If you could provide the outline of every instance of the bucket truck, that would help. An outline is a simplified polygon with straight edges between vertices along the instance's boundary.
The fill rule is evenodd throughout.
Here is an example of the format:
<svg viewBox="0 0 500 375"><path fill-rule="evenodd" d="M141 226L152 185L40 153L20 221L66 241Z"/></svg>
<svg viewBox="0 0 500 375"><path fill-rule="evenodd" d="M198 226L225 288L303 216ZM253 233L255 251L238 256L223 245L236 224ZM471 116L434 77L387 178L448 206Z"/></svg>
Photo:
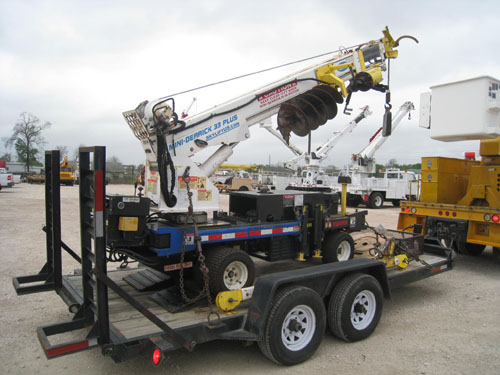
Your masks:
<svg viewBox="0 0 500 375"><path fill-rule="evenodd" d="M351 178L351 183L347 189L347 205L356 207L361 203L367 204L370 208L378 208L382 207L385 200L390 201L397 207L400 201L418 194L418 188L417 175L413 172L398 170L400 169L389 168L384 171L384 177L380 178L371 176L376 172L376 161L374 157L377 150L384 144L388 137L384 136L382 126L371 138L368 145L359 153L352 156L350 164L345 171L341 172L341 176L346 175ZM392 130L393 132L406 115L410 116L410 112L415 109L412 102L406 102L400 108L392 122ZM342 188L338 185L333 190L339 192Z"/></svg>
<svg viewBox="0 0 500 375"><path fill-rule="evenodd" d="M500 243L500 80L487 76L483 76L462 81L433 86L430 92L421 95L420 112L420 126L429 129L431 138L447 142L467 140L480 140L480 149L481 161L466 159L439 157L422 157L422 187L419 201L410 201L402 203L399 217L398 228L403 229L418 225L423 226L426 238L441 241L461 254L480 255L488 245L498 250Z"/></svg>

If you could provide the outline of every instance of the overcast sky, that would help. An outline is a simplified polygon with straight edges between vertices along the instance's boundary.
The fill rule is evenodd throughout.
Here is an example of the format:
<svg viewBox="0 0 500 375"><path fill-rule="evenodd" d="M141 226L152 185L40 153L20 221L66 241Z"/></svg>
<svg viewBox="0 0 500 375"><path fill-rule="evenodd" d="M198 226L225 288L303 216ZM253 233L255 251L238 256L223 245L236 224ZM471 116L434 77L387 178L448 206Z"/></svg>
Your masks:
<svg viewBox="0 0 500 375"><path fill-rule="evenodd" d="M464 151L478 151L479 141L446 143L431 140L427 129L418 128L419 94L438 84L485 75L500 78L499 1L355 1L236 1L213 0L199 1L89 1L0 1L0 137L8 137L21 112L28 112L53 125L45 134L47 150L62 145L68 147L71 156L79 145L106 145L108 156L115 155L125 164L144 163L143 150L122 118L122 112L134 108L141 102L224 79L383 37L380 31L387 25L395 38L407 33L419 39L419 45L404 39L399 48L399 58L391 62L391 81L392 101L395 110L406 101L413 101L417 109L410 120L404 120L375 156L381 164L393 158L402 163L417 163L421 156L435 155L461 157ZM377 92L355 93L351 105L356 114L361 106L369 105L374 112L330 152L327 164L345 165L352 154L360 151L380 125L383 113L384 95ZM290 72L289 68L177 97L177 109L187 108L193 97L197 98L190 115L270 82ZM229 162L240 163L274 163L292 158L293 154L263 129L253 126L250 140L239 144ZM313 145L318 146L353 118L341 114L313 133ZM305 151L307 139L293 136L291 141ZM304 65L295 65L292 70L299 69ZM2 143L0 153L7 151Z"/></svg>

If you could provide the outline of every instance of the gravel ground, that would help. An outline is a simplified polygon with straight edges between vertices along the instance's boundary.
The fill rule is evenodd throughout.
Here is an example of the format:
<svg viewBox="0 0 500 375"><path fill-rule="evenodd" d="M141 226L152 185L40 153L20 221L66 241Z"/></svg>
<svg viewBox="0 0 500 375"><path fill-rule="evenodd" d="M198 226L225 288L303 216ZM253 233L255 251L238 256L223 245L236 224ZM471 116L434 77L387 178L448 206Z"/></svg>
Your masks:
<svg viewBox="0 0 500 375"><path fill-rule="evenodd" d="M193 353L180 350L170 353L166 361L158 368L152 367L150 357L141 357L119 364L101 355L98 349L83 352L51 360L46 359L36 336L36 327L72 318L65 305L53 291L17 297L11 283L11 277L38 273L45 260L45 238L41 228L44 221L44 186L20 184L0 191L0 237L3 243L0 249L3 260L0 264L0 310L0 360L3 364L1 374L65 374L69 372L81 374L163 373L178 374L324 374L328 373L363 374L500 374L500 261L489 248L479 257L458 256L453 271L394 290L391 299L385 302L383 315L378 327L371 337L361 342L347 344L327 333L317 353L305 363L291 367L281 367L267 360L260 352L257 345L246 347L223 341L199 345ZM78 187L62 187L61 191L63 241L75 249L79 249L78 198ZM399 209L387 206L379 210L369 210L368 219L371 225L383 224L386 228L395 229ZM109 185L108 192L133 194L133 186ZM71 273L77 264L66 255L63 259L64 273Z"/></svg>

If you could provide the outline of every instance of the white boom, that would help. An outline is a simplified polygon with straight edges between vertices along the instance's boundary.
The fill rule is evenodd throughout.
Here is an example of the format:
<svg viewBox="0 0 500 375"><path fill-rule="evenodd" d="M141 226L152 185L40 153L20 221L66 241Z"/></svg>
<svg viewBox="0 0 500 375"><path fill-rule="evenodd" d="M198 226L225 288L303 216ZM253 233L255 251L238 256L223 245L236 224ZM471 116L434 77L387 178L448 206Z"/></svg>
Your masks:
<svg viewBox="0 0 500 375"><path fill-rule="evenodd" d="M337 115L337 105L347 98L346 111L348 100L353 92L370 90L387 91L389 87L379 84L382 80L382 71L386 71L386 58L397 58L397 51L392 48L398 47L400 38L394 41L387 28L383 31L384 37L379 40L369 42L348 51L344 51L325 61L308 67L268 85L181 121L175 111L174 97L167 97L141 103L135 110L124 112L124 116L135 136L140 140L146 155L146 196L158 204L158 211L166 213L182 213L187 211L189 204L185 180L182 176L188 177L189 185L196 211L218 211L218 191L207 177L232 154L234 148L239 142L250 138L249 127L278 113L278 129L288 143L291 132L304 136ZM197 165L190 157L206 147L219 145L218 149L201 165Z"/></svg>
<svg viewBox="0 0 500 375"><path fill-rule="evenodd" d="M376 165L374 157L376 152L385 142L389 138L382 135L382 128L380 128L370 140L369 144L358 154L354 154L351 160L350 170L362 173L375 173ZM405 116L415 109L412 102L408 101L401 106L392 122L392 131L394 131Z"/></svg>

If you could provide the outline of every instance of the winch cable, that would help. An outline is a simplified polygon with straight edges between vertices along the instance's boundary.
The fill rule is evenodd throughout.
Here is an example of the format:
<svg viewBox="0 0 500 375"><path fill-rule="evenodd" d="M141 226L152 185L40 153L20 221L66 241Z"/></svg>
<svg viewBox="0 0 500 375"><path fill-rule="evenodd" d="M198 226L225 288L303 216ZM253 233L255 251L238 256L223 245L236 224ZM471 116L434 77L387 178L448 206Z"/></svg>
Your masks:
<svg viewBox="0 0 500 375"><path fill-rule="evenodd" d="M160 99L165 99L188 93L202 89L244 78L259 74L278 69L300 63L312 60L318 58L337 53L345 53L353 49L360 48L368 43L363 43L361 44L357 44L350 47L340 47L339 49L332 51L309 57L293 61L275 66L256 71L215 82L186 90L182 91L159 98Z"/></svg>

